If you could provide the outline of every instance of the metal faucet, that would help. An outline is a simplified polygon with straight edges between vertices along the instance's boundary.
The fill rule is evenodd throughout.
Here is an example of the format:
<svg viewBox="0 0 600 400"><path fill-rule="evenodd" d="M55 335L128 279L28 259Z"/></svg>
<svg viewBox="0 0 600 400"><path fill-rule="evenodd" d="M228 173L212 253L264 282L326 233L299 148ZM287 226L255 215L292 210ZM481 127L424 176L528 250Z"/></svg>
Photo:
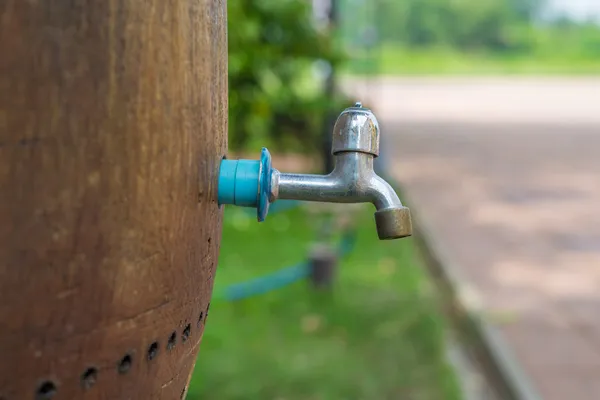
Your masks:
<svg viewBox="0 0 600 400"><path fill-rule="evenodd" d="M219 204L233 204L250 207L257 207L259 222L266 218L269 204L279 199L340 203L354 203L371 202L376 206L375 219L378 235L381 240L406 237L412 235L412 225L409 209L403 205L392 187L383 179L376 174L373 167L374 160L379 154L379 127L375 115L359 103L342 111L333 128L332 152L335 160L334 170L327 175L301 174L282 173L272 167L270 154L267 149L263 148L260 161L246 160L222 160L219 181Z"/></svg>

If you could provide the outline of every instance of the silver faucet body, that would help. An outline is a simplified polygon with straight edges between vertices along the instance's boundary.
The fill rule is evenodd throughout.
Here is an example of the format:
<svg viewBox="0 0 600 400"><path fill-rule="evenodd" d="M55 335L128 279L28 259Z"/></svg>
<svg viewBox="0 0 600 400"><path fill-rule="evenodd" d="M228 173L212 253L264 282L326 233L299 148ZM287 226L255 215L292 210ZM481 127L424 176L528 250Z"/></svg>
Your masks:
<svg viewBox="0 0 600 400"><path fill-rule="evenodd" d="M341 113L336 122L333 130L332 151L335 162L334 170L327 175L281 173L275 168L272 173L271 186L271 201L278 199L289 199L309 201L343 203L352 203L371 202L376 208L375 217L379 239L395 239L412 235L412 227L409 209L403 206L394 189L383 179L376 174L373 167L374 158L379 155L379 126L373 113L358 102L354 107L348 108Z"/></svg>

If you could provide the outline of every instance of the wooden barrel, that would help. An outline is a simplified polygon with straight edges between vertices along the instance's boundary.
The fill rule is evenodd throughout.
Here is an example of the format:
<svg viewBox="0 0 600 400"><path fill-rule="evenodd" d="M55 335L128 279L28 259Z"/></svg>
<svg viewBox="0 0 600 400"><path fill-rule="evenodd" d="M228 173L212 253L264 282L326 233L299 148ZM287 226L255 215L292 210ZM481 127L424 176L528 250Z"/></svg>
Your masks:
<svg viewBox="0 0 600 400"><path fill-rule="evenodd" d="M183 399L199 348L208 311L220 241L222 213L216 203L218 165L226 150L227 82L226 0L3 0L0 9L0 399Z"/></svg>

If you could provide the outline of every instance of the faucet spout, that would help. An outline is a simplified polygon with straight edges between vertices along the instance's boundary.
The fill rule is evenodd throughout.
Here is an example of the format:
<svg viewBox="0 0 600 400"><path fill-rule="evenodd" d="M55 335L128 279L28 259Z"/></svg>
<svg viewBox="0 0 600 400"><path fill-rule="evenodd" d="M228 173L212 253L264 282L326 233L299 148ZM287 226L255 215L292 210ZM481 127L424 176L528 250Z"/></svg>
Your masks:
<svg viewBox="0 0 600 400"><path fill-rule="evenodd" d="M377 211L380 211L386 209L404 207L401 201L395 191L388 182L376 174L374 172L369 187L369 191L368 193L370 201L375 206Z"/></svg>
<svg viewBox="0 0 600 400"><path fill-rule="evenodd" d="M378 234L380 239L395 239L410 236L412 231L409 209L404 207L393 188L383 179L376 174L373 169L373 154L358 152L342 152L335 156L335 168L329 175L297 174L282 173L276 170L273 171L272 192L276 198L309 201L339 203L372 203L376 209L375 217Z"/></svg>
<svg viewBox="0 0 600 400"><path fill-rule="evenodd" d="M383 240L407 237L412 235L412 223L409 209L402 204L395 191L390 184L375 174L374 185L371 193L372 201L376 208L375 217L376 226L379 238Z"/></svg>

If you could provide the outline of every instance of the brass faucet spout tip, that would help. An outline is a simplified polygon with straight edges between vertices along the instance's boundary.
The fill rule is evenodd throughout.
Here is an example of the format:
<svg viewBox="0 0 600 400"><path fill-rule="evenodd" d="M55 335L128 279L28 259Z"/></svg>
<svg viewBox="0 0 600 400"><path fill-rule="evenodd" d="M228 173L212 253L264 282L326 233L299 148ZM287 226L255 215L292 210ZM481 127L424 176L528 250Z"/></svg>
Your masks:
<svg viewBox="0 0 600 400"><path fill-rule="evenodd" d="M375 219L378 236L380 240L388 240L401 238L411 236L412 234L412 224L410 210L406 207L399 208L395 208L383 209L375 212Z"/></svg>

